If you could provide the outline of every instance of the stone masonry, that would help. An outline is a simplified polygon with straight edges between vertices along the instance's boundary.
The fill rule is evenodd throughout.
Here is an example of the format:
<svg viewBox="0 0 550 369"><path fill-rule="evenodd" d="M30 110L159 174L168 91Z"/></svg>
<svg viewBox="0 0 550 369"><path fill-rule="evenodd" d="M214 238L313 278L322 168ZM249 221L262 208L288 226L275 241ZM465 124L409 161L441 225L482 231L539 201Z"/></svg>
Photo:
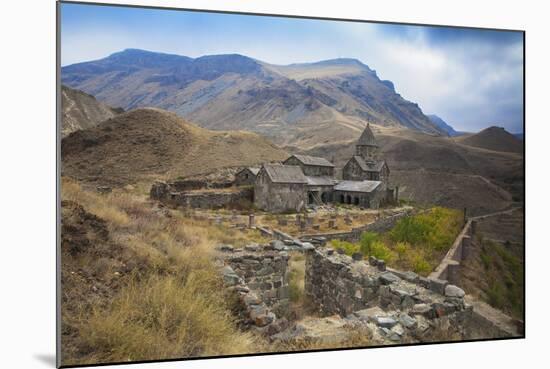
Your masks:
<svg viewBox="0 0 550 369"><path fill-rule="evenodd" d="M434 320L445 318L453 321L458 331L464 331L466 324L472 313L472 307L464 302L464 291L446 281L423 278L411 272L403 272L370 264L359 258L352 258L329 249L318 249L307 252L306 261L305 292L311 304L316 307L322 316L337 314L343 317L353 317L357 319L365 319L376 324L390 340L399 341L404 333L401 328L414 328L414 335L418 336L417 328L419 322L428 327ZM389 329L395 326L399 327L396 332Z"/></svg>
<svg viewBox="0 0 550 369"><path fill-rule="evenodd" d="M270 335L274 334L286 327L287 323L284 316L287 312L289 300L289 291L287 270L289 257L288 253L284 251L279 251L274 248L273 243L264 245L250 244L241 249L228 245L221 245L217 248L221 251L221 257L225 266L222 271L225 283L236 291L239 295L241 303L248 318L249 323L261 332Z"/></svg>

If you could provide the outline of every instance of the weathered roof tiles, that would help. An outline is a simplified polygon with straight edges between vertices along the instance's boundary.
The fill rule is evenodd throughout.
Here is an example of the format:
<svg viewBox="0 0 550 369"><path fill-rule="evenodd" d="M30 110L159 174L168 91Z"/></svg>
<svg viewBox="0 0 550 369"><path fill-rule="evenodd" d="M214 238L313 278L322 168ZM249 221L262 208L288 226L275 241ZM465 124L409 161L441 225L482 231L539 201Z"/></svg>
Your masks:
<svg viewBox="0 0 550 369"><path fill-rule="evenodd" d="M285 162L289 160L289 159L293 157L295 158L303 164L306 165L317 166L334 167L334 166L331 162L324 158L311 156L294 154L286 160L285 161Z"/></svg>
<svg viewBox="0 0 550 369"><path fill-rule="evenodd" d="M308 183L307 179L299 166L295 166L276 164L265 164L263 168L268 176L272 182L277 183L287 183L306 184Z"/></svg>
<svg viewBox="0 0 550 369"><path fill-rule="evenodd" d="M334 188L336 191L359 192L366 192L366 193L374 191L381 183L381 181L372 181L368 180L360 181L351 181L345 180L337 184Z"/></svg>

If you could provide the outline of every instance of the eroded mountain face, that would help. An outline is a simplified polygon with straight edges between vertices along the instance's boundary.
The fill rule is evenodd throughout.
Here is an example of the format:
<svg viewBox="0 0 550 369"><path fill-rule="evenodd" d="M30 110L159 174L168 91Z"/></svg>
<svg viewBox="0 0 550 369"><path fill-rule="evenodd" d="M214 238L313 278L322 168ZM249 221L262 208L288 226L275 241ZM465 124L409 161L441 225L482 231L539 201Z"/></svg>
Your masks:
<svg viewBox="0 0 550 369"><path fill-rule="evenodd" d="M356 131L360 131L367 121L382 126L401 126L427 133L446 135L446 132L430 121L416 104L403 99L394 89L393 82L380 80L374 71L355 59L336 59L315 63L293 64L286 66L271 65L242 55L212 55L194 59L186 57L129 49L99 60L70 65L62 68L62 83L81 90L112 106L120 106L127 110L142 107L153 106L173 111L191 121L211 129L244 129L262 133L272 138L279 144L295 144L299 135L312 129L319 131L319 137L328 136L337 141L345 141L354 137ZM353 128L351 132L343 132L334 137L335 126L338 132L343 127Z"/></svg>

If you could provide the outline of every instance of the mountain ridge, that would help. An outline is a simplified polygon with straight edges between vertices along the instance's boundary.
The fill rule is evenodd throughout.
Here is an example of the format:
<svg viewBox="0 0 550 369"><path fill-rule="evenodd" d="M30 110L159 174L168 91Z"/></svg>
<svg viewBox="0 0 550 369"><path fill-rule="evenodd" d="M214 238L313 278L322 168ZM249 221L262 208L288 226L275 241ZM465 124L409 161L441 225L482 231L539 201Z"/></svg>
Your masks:
<svg viewBox="0 0 550 369"><path fill-rule="evenodd" d="M62 138L75 131L94 127L101 122L125 111L120 108L114 108L96 100L94 96L90 95L78 90L62 85L61 88L61 99L62 121L61 132Z"/></svg>
<svg viewBox="0 0 550 369"><path fill-rule="evenodd" d="M456 131L453 127L437 115L433 114L428 114L427 116L432 122L433 123L445 131L448 135L448 136L452 137L460 135L460 133Z"/></svg>
<svg viewBox="0 0 550 369"><path fill-rule="evenodd" d="M405 100L396 92L392 81L380 81L375 71L356 59L347 58L333 59L311 63L296 63L284 66L273 65L239 54L206 55L197 58L132 49L127 49L102 59L62 67L62 83L80 89L113 106L121 106L126 110L142 107L156 107L176 112L177 114L206 128L219 130L244 129L260 133L274 139L279 144L290 144L293 138L303 132L335 130L328 125L351 126L360 131L367 122L384 126L401 126L431 134L442 135L447 134L431 122L416 103ZM332 137L338 140L350 140L350 136L343 132L341 137Z"/></svg>

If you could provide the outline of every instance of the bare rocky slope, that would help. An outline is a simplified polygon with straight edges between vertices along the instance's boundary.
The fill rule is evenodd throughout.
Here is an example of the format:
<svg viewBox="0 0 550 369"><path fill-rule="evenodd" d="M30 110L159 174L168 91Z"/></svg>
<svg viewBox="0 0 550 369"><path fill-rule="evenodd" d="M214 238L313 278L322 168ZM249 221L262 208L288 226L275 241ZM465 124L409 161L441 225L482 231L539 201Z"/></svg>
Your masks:
<svg viewBox="0 0 550 369"><path fill-rule="evenodd" d="M508 132L504 128L493 126L488 128L487 128L478 133L457 138L457 141L463 144L494 151L521 153L523 152L523 143L519 138Z"/></svg>
<svg viewBox="0 0 550 369"><path fill-rule="evenodd" d="M278 144L289 144L300 145L311 134L336 142L349 140L355 131L361 131L367 121L384 126L406 127L428 133L446 135L445 131L433 124L417 105L402 98L395 90L392 82L380 80L374 70L354 59L339 59L283 66L272 65L241 55L212 55L194 59L182 56L164 54L132 49L128 49L99 60L70 65L62 68L62 80L64 84L80 89L113 106L120 106L126 109L151 106L169 110L206 128L219 130L242 129L262 133Z"/></svg>
<svg viewBox="0 0 550 369"><path fill-rule="evenodd" d="M124 111L120 108L113 108L101 102L97 101L95 97L78 90L76 90L66 86L62 86L61 90L62 118L62 126L61 130L62 138L73 132L78 130L92 128L101 122L118 114Z"/></svg>
<svg viewBox="0 0 550 369"><path fill-rule="evenodd" d="M372 126L380 147L379 155L387 161L391 172L390 178L393 183L399 185L401 198L421 203L437 204L457 208L468 207L473 213L481 213L505 208L523 199L523 154L514 152L492 151L464 144L459 138L438 137L406 129L388 128L377 126ZM289 151L321 156L334 161L338 169L342 168L355 150L355 143L359 136L358 133L355 138L347 143L337 144L318 145L305 150L294 147L285 147Z"/></svg>
<svg viewBox="0 0 550 369"><path fill-rule="evenodd" d="M207 173L215 169L234 166L256 165L263 162L284 160L287 156L285 152L255 133L239 131L226 132L222 131L211 131L195 126L173 113L156 108L144 108L130 111L109 119L95 127L74 132L62 140L62 174L89 183L111 185L123 185L144 180L153 180L163 176L172 178Z"/></svg>

